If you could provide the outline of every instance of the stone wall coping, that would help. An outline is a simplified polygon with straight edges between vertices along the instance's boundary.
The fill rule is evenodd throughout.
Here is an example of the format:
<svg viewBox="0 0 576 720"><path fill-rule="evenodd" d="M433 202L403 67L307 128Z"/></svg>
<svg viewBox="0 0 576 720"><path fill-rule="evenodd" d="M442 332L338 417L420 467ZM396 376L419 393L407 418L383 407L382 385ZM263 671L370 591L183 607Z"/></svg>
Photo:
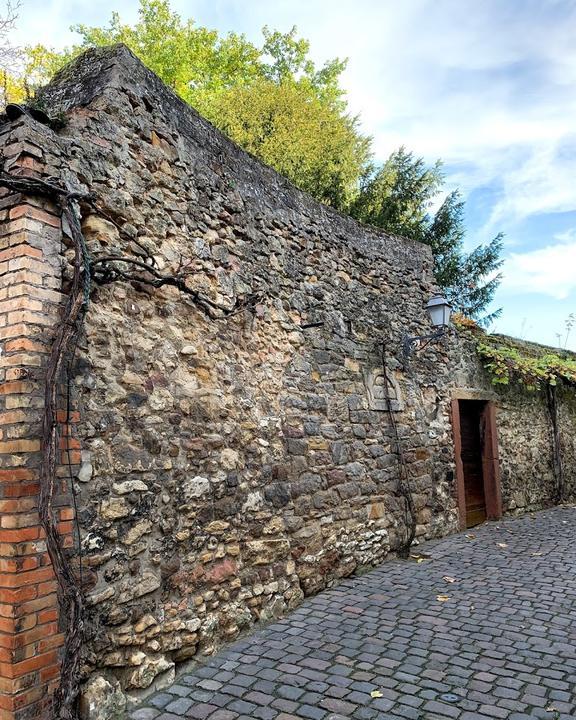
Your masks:
<svg viewBox="0 0 576 720"><path fill-rule="evenodd" d="M389 262L398 256L398 264L407 264L427 275L432 271L432 253L430 247L410 239L387 233L377 228L361 224L352 218L316 200L258 159L242 149L180 98L154 72L149 69L123 43L111 46L89 49L61 70L50 83L39 91L38 100L49 114L67 113L75 108L88 106L95 99L119 91L141 99L154 112L161 113L165 122L188 143L193 145L195 157L203 156L205 173L215 172L211 167L216 161L226 168L243 198L248 199L253 209L269 213L272 208L281 221L301 223L302 215L309 217L308 231L322 230L328 232L335 245L339 243L350 246L363 255L386 258Z"/></svg>

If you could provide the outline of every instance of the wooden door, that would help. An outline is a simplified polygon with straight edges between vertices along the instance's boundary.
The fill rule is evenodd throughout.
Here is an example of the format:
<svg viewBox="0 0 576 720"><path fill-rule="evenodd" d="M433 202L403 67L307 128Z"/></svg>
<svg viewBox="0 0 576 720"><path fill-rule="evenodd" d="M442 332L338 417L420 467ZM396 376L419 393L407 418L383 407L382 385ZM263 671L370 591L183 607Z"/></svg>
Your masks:
<svg viewBox="0 0 576 720"><path fill-rule="evenodd" d="M461 448L460 452L464 481L464 490L466 521L466 528L472 527L485 521L487 517L484 475L484 449L485 427L484 401L460 400L459 404Z"/></svg>

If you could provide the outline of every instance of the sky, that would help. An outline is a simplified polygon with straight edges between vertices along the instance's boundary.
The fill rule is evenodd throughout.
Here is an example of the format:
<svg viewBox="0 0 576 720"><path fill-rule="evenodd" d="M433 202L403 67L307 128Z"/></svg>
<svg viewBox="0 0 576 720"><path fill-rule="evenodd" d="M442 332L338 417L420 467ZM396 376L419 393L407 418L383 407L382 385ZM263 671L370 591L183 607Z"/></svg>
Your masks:
<svg viewBox="0 0 576 720"><path fill-rule="evenodd" d="M503 313L490 330L576 351L576 327L567 333L566 321L576 308L576 0L342 0L172 0L172 7L184 17L216 30L242 32L258 43L263 25L286 32L295 24L301 36L310 40L312 58L320 64L334 57L349 58L342 80L352 113L360 115L362 130L373 137L376 160L382 161L401 144L431 162L443 159L448 189L459 188L466 200L467 250L488 241L499 232L504 233L504 276L492 306ZM129 23L137 18L138 0L126 0L121 4L107 0L23 0L14 41L22 45L40 43L59 48L78 39L68 28L73 24L104 25L114 9Z"/></svg>

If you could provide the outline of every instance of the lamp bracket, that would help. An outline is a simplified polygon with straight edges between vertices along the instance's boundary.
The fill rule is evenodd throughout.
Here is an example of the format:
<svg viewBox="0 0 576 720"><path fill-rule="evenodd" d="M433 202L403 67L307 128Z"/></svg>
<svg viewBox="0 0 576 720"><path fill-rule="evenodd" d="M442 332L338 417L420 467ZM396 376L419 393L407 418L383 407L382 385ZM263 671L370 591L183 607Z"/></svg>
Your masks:
<svg viewBox="0 0 576 720"><path fill-rule="evenodd" d="M405 367L413 354L421 350L432 342L439 339L445 335L447 331L447 326L444 326L435 332L430 334L418 336L411 336L405 335L403 341L403 355L404 365ZM421 347L418 345L423 341L428 341Z"/></svg>

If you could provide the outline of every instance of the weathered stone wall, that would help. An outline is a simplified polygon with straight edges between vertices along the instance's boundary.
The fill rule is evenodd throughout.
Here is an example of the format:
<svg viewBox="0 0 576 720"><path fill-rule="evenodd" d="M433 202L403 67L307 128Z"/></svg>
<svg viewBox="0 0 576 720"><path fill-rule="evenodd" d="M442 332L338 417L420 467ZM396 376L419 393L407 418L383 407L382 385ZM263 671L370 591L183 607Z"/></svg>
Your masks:
<svg viewBox="0 0 576 720"><path fill-rule="evenodd" d="M516 514L548 507L556 501L558 480L555 476L552 423L545 390L530 390L518 385L493 385L474 349L473 342L462 336L457 344L453 346L450 359L453 369L453 387L476 389L479 395L496 403L496 411L503 512ZM565 498L574 498L576 494L576 397L574 389L559 385L557 390L558 419L561 437L561 451ZM526 353L542 352L547 348L508 337Z"/></svg>
<svg viewBox="0 0 576 720"><path fill-rule="evenodd" d="M82 419L79 486L91 634L86 656L87 668L109 668L128 689L147 687L157 674L234 636L255 621L282 614L302 598L360 567L377 564L406 538L405 502L397 493L398 463L390 419L383 409L381 342L387 343L386 363L394 384L396 417L415 496L419 537L451 532L456 526L448 394L437 372L447 361L445 345L434 346L418 364L417 381L399 370L402 334L429 331L423 307L433 291L430 250L418 244L374 232L317 204L231 144L181 102L126 52L118 51L108 72L101 54L89 54L75 67L73 84L65 77L46 90L43 100L50 113L67 110L67 125L60 134L65 167L122 229L84 208L83 228L92 254L138 253L144 244L164 271L174 267L181 255L195 269L190 284L224 305L254 290L262 295L256 307L224 320L209 319L175 289L150 290L124 283L101 288L93 296L75 379ZM88 79L94 74L103 87L95 90Z"/></svg>
<svg viewBox="0 0 576 720"><path fill-rule="evenodd" d="M558 390L558 411L560 434L560 441L563 472L563 479L565 490L565 497L572 500L576 499L576 428L575 424L576 412L576 394L573 388L560 387Z"/></svg>
<svg viewBox="0 0 576 720"><path fill-rule="evenodd" d="M255 623L278 615L339 578L384 560L406 537L405 501L398 491L399 462L393 426L383 396L383 364L391 380L392 416L402 443L416 508L418 539L446 534L458 528L450 406L452 389L472 386L489 396L494 392L469 346L452 335L429 346L404 369L401 352L403 335L430 332L423 306L434 291L428 247L371 230L316 203L235 146L178 99L124 48L87 53L44 91L41 101L49 114L64 113L67 125L57 134L60 175L75 188L93 192L100 210L82 207L84 233L93 256L150 253L163 273L173 271L182 261L192 270L188 285L224 306L257 291L259 302L227 319L211 319L176 288L152 289L140 283L117 282L94 290L73 373L73 402L82 419L76 431L82 459L77 482L88 627L84 670L115 676L126 690L139 690L171 672L175 663L212 650ZM501 397L499 416L505 504L508 510L537 507L550 502L549 430L540 400L506 391ZM574 404L562 403L564 437L574 422ZM535 436L524 432L528 412Z"/></svg>
<svg viewBox="0 0 576 720"><path fill-rule="evenodd" d="M518 385L493 385L474 349L474 342L462 336L450 352L450 362L453 369L453 388L469 388L477 392L478 396L496 403L496 417L503 512L516 514L549 507L556 501L558 481L554 472L554 458L552 424L545 390L530 390ZM557 390L558 416L561 438L561 449L564 478L564 497L568 499L576 496L576 395L573 388L559 386ZM538 351L536 345L517 340L513 341L527 353ZM546 351L544 347L540 346L540 351Z"/></svg>
<svg viewBox="0 0 576 720"><path fill-rule="evenodd" d="M499 391L498 426L503 507L505 512L524 512L544 507L550 504L555 495L556 483L553 470L551 423L544 392L531 392L513 387Z"/></svg>

